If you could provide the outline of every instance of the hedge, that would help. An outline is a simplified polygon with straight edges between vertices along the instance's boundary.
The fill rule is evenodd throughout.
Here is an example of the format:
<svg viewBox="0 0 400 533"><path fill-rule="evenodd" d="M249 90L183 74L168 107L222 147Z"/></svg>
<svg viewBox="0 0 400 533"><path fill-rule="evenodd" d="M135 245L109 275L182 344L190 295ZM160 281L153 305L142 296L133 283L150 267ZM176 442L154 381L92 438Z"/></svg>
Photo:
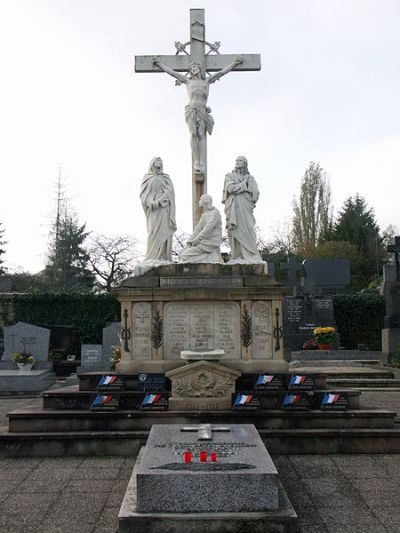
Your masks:
<svg viewBox="0 0 400 533"><path fill-rule="evenodd" d="M77 331L81 343L102 343L102 329L108 321L120 320L120 305L115 296L108 294L80 294L76 293L56 294L24 294L14 294L11 301L0 298L1 310L5 326L20 321L31 323L39 326L44 325L73 325Z"/></svg>
<svg viewBox="0 0 400 533"><path fill-rule="evenodd" d="M385 305L384 297L377 294L358 294L343 294L335 295L333 299L334 310L334 314L337 326L341 339L341 345L348 349L357 349L360 344L364 345L371 350L381 350L381 331L384 325Z"/></svg>

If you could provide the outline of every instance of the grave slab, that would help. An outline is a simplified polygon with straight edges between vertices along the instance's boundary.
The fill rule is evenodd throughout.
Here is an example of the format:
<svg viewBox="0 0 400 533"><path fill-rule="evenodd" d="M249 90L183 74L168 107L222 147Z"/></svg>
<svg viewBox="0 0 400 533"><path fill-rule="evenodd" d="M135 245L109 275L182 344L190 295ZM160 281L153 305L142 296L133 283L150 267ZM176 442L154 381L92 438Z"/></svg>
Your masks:
<svg viewBox="0 0 400 533"><path fill-rule="evenodd" d="M234 512L275 510L279 509L279 498L278 475L272 460L253 425L227 425L225 429L214 428L211 440L203 441L199 432L193 427L183 432L184 427L180 425L161 425L152 426L143 457L137 469L137 508L139 512L147 513L158 512ZM217 462L199 462L200 451L205 451L209 459L211 453L215 452L218 458ZM193 454L193 462L183 463L183 455L187 450Z"/></svg>

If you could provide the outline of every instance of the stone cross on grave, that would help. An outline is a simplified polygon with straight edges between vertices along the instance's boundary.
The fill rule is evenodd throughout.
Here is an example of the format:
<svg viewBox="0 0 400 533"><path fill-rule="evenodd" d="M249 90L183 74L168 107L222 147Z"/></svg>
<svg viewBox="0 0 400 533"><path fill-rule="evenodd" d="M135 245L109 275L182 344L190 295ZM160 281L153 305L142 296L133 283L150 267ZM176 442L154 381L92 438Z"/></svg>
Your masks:
<svg viewBox="0 0 400 533"><path fill-rule="evenodd" d="M201 214L198 202L202 194L207 193L207 160L206 137L207 133L211 134L214 123L210 109L207 105L209 90L209 85L232 70L239 71L257 71L261 69L260 56L256 54L233 55L229 54L223 55L219 53L220 42L211 43L205 40L205 20L204 9L190 9L190 41L183 43L175 41L176 55L144 56L135 56L135 72L142 73L154 73L165 72L177 79L176 83L186 85L190 103L185 107L185 119L189 128L192 152L192 196L193 228L198 223ZM186 50L189 45L190 53ZM216 74L207 75L212 72Z"/></svg>
<svg viewBox="0 0 400 533"><path fill-rule="evenodd" d="M213 431L220 432L231 432L230 428L225 426L213 426L210 424L203 424L195 426L188 426L181 428L181 432L190 432L197 431L197 440L206 441L212 441L212 435Z"/></svg>
<svg viewBox="0 0 400 533"><path fill-rule="evenodd" d="M400 236L396 236L394 239L394 244L392 245L388 245L387 248L387 252L391 252L395 254L394 258L395 270L396 281L400 283L400 258L399 260L400 252Z"/></svg>
<svg viewBox="0 0 400 533"><path fill-rule="evenodd" d="M281 263L281 269L287 271L288 280L285 284L290 287L294 287L298 282L297 276L297 272L303 270L303 264L299 262L293 257L289 257L287 263Z"/></svg>

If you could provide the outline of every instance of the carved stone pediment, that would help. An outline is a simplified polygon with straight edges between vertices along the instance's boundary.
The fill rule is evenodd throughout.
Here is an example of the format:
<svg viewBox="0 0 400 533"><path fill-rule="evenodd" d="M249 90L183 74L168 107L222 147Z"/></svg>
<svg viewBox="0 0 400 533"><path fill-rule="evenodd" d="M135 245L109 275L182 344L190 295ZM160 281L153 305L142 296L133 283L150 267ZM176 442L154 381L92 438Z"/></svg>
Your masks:
<svg viewBox="0 0 400 533"><path fill-rule="evenodd" d="M237 378L241 376L240 372L211 362L201 361L192 364L186 365L170 371L165 374L171 381L172 397L199 398L218 398L230 396L235 390L235 382Z"/></svg>

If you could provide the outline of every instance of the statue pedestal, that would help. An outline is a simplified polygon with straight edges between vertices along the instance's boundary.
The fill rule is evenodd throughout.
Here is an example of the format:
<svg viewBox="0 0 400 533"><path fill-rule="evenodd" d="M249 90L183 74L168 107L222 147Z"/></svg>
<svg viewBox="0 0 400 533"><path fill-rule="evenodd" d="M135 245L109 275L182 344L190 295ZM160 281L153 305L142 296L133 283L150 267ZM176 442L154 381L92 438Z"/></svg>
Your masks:
<svg viewBox="0 0 400 533"><path fill-rule="evenodd" d="M223 366L242 372L287 371L288 365L283 356L282 334L282 302L287 290L280 285L266 271L266 264L244 265L209 264L179 264L175 263L150 270L146 274L128 279L116 291L119 300L127 339L122 345L122 358L116 369L121 372L166 372L187 364L180 357L181 352L187 350L200 351L224 350Z"/></svg>

